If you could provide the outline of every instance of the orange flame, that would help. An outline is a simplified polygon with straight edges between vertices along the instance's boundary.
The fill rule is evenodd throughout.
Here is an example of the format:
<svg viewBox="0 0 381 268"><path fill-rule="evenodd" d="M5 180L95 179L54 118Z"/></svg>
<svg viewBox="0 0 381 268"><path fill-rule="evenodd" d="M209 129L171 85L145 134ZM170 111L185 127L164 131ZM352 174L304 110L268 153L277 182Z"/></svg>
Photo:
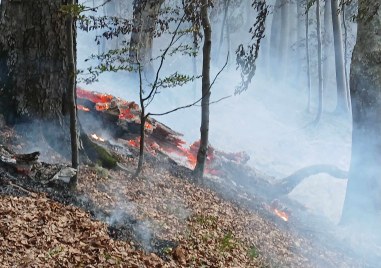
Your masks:
<svg viewBox="0 0 381 268"><path fill-rule="evenodd" d="M104 111L109 109L110 107L109 103L96 103L95 107L97 111Z"/></svg>
<svg viewBox="0 0 381 268"><path fill-rule="evenodd" d="M276 215L284 221L287 222L289 219L289 217L287 213L283 211L279 210L275 208L273 209L275 210L273 210L275 214Z"/></svg>
<svg viewBox="0 0 381 268"><path fill-rule="evenodd" d="M106 141L104 139L96 135L97 134L92 134L91 137L95 140L103 142Z"/></svg>
<svg viewBox="0 0 381 268"><path fill-rule="evenodd" d="M89 112L90 110L90 109L82 105L77 105L77 109L82 111Z"/></svg>
<svg viewBox="0 0 381 268"><path fill-rule="evenodd" d="M133 140L128 140L129 145L133 147L139 147L140 145L140 137L137 138Z"/></svg>

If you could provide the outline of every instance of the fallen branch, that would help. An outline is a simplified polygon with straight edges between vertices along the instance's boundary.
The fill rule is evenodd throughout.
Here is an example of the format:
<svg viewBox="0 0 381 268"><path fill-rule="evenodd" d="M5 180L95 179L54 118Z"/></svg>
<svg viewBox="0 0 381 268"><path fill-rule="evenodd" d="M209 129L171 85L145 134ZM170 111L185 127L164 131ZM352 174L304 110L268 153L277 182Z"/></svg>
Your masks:
<svg viewBox="0 0 381 268"><path fill-rule="evenodd" d="M274 186L279 193L285 194L289 193L307 177L321 173L325 173L337 178L342 179L346 179L348 176L348 172L340 169L338 167L331 165L327 165L321 164L323 165L314 165L302 168L296 171L287 177L283 178L280 182L275 184Z"/></svg>

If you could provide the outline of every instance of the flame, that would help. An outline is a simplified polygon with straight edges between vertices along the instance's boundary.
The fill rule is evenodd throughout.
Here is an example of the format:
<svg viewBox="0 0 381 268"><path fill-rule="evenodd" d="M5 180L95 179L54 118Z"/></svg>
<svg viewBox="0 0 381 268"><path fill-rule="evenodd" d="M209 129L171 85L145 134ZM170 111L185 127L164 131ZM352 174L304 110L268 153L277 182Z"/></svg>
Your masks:
<svg viewBox="0 0 381 268"><path fill-rule="evenodd" d="M114 98L113 96L108 94L104 94L93 92L88 91L78 87L77 90L77 97L89 100L95 103L103 103L112 102L110 101Z"/></svg>
<svg viewBox="0 0 381 268"><path fill-rule="evenodd" d="M104 111L109 109L110 108L110 104L108 103L96 103L95 107L97 111Z"/></svg>
<svg viewBox="0 0 381 268"><path fill-rule="evenodd" d="M153 125L147 122L145 124L145 129L151 131L153 130Z"/></svg>
<svg viewBox="0 0 381 268"><path fill-rule="evenodd" d="M92 134L91 137L95 140L103 142L106 141L104 139L96 135L97 134Z"/></svg>
<svg viewBox="0 0 381 268"><path fill-rule="evenodd" d="M89 112L90 110L90 109L82 105L77 105L77 109L82 111Z"/></svg>
<svg viewBox="0 0 381 268"><path fill-rule="evenodd" d="M275 208L273 210L275 214L276 215L284 221L287 222L289 218L288 214L286 212L279 210Z"/></svg>
<svg viewBox="0 0 381 268"><path fill-rule="evenodd" d="M137 138L132 140L128 140L128 144L133 147L139 147L140 145L140 137Z"/></svg>

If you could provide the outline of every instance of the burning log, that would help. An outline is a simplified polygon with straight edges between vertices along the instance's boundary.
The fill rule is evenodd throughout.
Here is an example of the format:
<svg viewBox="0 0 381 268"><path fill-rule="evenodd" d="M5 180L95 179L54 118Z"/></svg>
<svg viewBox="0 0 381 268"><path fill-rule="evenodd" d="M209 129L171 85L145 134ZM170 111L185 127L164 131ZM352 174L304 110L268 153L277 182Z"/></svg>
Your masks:
<svg viewBox="0 0 381 268"><path fill-rule="evenodd" d="M86 153L90 160L94 162L95 163L99 162L102 166L103 167L108 168L112 168L116 167L117 163L117 159L106 149L90 140L90 139L84 131L81 131L80 139L81 139L84 148Z"/></svg>
<svg viewBox="0 0 381 268"><path fill-rule="evenodd" d="M78 101L78 109L84 113L79 114L86 120L86 116L92 114L101 119L104 129L109 129L115 140L122 139L127 140L129 147L138 148L140 140L140 107L136 103L126 101L111 95L92 92L79 88L77 89ZM158 151L170 155L175 155L184 158L188 166L193 169L196 163L199 142L195 142L189 147L186 146L186 142L182 139L182 135L163 124L152 118L148 117L145 124L146 138L146 150L153 155ZM210 145L208 152L207 169L207 173L214 175L218 175L218 168L224 161L232 161L240 164L244 164L249 160L249 156L245 152L233 153L227 153L216 150ZM92 132L96 131L92 125L86 127Z"/></svg>

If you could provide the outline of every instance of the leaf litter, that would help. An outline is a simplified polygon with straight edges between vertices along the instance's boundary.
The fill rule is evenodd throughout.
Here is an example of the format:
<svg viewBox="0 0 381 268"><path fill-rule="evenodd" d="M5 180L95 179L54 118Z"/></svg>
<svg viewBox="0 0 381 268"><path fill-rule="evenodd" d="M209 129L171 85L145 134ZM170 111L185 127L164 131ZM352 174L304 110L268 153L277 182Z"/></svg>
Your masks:
<svg viewBox="0 0 381 268"><path fill-rule="evenodd" d="M81 166L78 187L74 193L60 186L45 186L29 177L12 175L0 167L0 262L3 267L197 267L359 267L358 263L349 257L337 252L316 248L310 239L287 230L287 223L277 223L261 214L261 211L250 210L234 202L229 201L207 187L195 183L188 174L180 169L176 171L159 157L148 158L142 177L133 180L130 174L119 170L104 170L98 167ZM133 168L136 164L136 158L121 157L124 166ZM14 188L9 182L20 185Z"/></svg>

